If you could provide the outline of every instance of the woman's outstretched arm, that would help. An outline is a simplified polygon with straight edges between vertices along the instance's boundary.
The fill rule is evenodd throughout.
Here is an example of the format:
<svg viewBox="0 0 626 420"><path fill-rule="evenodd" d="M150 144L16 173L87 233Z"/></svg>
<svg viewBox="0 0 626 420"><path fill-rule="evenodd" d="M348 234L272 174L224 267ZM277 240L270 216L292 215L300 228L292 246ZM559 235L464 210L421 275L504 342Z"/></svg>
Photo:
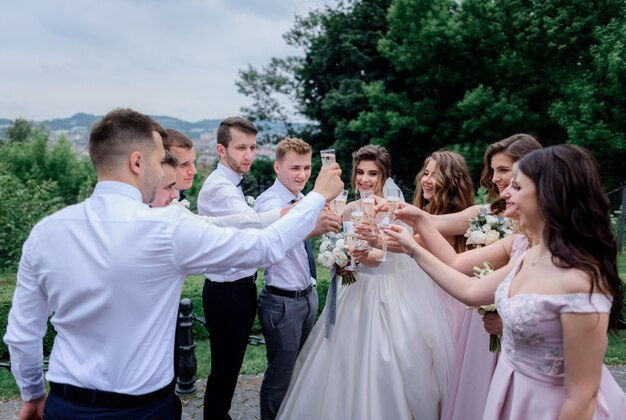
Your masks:
<svg viewBox="0 0 626 420"><path fill-rule="evenodd" d="M422 247L418 245L411 235L404 228L395 225L385 231L390 237L390 243L412 257L433 280L443 289L452 296L470 306L488 305L494 303L494 296L496 288L511 270L515 264L511 263L477 281L447 265Z"/></svg>

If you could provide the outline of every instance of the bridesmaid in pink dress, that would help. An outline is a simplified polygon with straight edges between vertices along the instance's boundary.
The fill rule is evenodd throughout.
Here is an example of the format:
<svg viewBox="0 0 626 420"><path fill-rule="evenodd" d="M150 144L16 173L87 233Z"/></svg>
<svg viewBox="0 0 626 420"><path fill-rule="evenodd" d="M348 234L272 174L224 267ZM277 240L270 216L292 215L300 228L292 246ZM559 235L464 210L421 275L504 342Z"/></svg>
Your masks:
<svg viewBox="0 0 626 420"><path fill-rule="evenodd" d="M479 418L482 414L499 353L493 353L488 350L489 336L482 318L476 311L468 311L463 304L451 306L458 311L451 326L457 345L454 363L443 406L441 420L459 420ZM528 246L528 239L521 234L506 238L490 245L458 254L443 238L439 230L449 234L464 232L467 228L467 219L475 216L481 206L474 206L461 213L435 216L420 214L414 229L420 236L420 243L433 254L453 268L466 274L473 275L473 266L481 266L487 260L496 268L500 268L525 252ZM488 190L488 198L496 201L490 206L491 214L502 212L506 197L505 190L510 183L514 163L530 152L541 148L539 142L528 134L517 134L490 145L485 152L483 172L480 183ZM486 317L493 326L489 332L501 335L501 324L497 314L491 314ZM504 216L517 220L516 214L508 208L504 212ZM458 301L443 292L452 301Z"/></svg>
<svg viewBox="0 0 626 420"><path fill-rule="evenodd" d="M572 418L626 419L626 396L602 363L607 344L607 330L615 328L621 315L623 296L623 285L617 273L615 243L610 226L609 203L600 183L598 165L588 151L572 145L560 145L532 152L519 162L510 188L511 196L508 201L518 211L520 226L536 238L537 244L520 259L478 281L474 281L451 268L417 245L407 233L396 227L387 233L398 241L397 245L416 260L435 282L455 297L471 305L493 304L496 288L496 299L504 324L502 353L489 391L483 419L543 419Z"/></svg>

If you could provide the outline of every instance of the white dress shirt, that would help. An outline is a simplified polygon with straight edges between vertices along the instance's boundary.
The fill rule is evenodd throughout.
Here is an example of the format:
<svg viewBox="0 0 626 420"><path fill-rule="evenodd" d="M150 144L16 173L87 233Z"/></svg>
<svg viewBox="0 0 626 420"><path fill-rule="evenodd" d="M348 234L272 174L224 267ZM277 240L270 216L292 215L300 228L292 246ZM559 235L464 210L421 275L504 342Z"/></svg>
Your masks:
<svg viewBox="0 0 626 420"><path fill-rule="evenodd" d="M288 251L284 259L265 268L265 284L280 288L286 290L301 290L306 289L309 285L315 281L310 275L310 270L307 255L303 241L292 249ZM272 186L260 195L256 200L254 208L258 211L262 212L278 208L283 208L289 205L292 200L299 200L303 197L301 193L296 196L287 189L277 178Z"/></svg>
<svg viewBox="0 0 626 420"><path fill-rule="evenodd" d="M33 229L24 245L17 277L17 284L4 340L9 347L13 374L25 400L40 398L45 392L42 371L42 339L45 333L48 316L53 312L51 321L57 332L49 363L48 380L82 387L135 395L156 391L171 382L175 322L182 285L186 274L225 270L232 267L253 268L282 260L288 250L300 244L313 227L325 201L321 195L312 193L280 220L263 230L241 230L222 228L203 222L176 207L150 208L141 202L141 192L129 184L108 181L98 183L92 196L80 204L67 207L40 221Z"/></svg>
<svg viewBox="0 0 626 420"><path fill-rule="evenodd" d="M242 176L226 166L219 163L216 169L207 177L199 194L197 204L198 210L198 214L209 216L221 216L245 214L249 217L257 217L262 226L267 226L280 218L280 209L269 211L271 212L258 213L247 204L241 188L237 186L241 180ZM220 282L228 282L251 276L256 272L256 268L252 269L234 271L216 271L206 274L211 281Z"/></svg>

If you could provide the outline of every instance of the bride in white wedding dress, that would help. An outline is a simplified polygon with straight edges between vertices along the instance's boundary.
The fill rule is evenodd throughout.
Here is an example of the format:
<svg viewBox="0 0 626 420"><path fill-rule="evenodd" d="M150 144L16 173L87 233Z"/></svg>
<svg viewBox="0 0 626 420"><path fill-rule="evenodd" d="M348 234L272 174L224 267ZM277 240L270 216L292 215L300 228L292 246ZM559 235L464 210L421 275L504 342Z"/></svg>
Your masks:
<svg viewBox="0 0 626 420"><path fill-rule="evenodd" d="M437 293L435 285L410 257L399 254L388 254L389 262L376 262L382 252L374 249L362 262L360 271L356 273L357 282L348 286L339 286L336 304L336 321L329 338L325 338L325 322L329 301L298 357L288 390L278 415L278 419L357 419L361 420L402 419L437 420L439 416L453 358L454 346L448 322ZM361 191L373 190L376 195L383 196L389 186L395 187L389 176L391 159L388 152L380 146L367 145L353 154L352 185ZM350 215L350 204L344 214Z"/></svg>

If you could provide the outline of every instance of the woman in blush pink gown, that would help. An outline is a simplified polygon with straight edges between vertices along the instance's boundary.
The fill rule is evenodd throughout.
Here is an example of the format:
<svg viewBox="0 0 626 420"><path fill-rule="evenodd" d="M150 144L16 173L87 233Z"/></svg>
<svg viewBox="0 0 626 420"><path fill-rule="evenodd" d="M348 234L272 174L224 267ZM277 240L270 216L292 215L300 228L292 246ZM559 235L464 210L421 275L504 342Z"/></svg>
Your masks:
<svg viewBox="0 0 626 420"><path fill-rule="evenodd" d="M571 145L560 145L532 152L519 161L510 187L511 195L508 201L517 210L520 226L536 239L536 245L517 260L476 282L457 272L417 245L409 234L396 226L387 232L404 251L413 257L433 280L452 295L470 305L483 305L493 303L495 297L504 325L501 355L493 377L482 419L534 419L543 420L562 418L599 419L626 419L626 396L602 363L607 344L607 330L615 328L621 316L623 297L623 284L617 273L616 246L611 230L608 200L601 186L598 165L587 150Z"/></svg>
<svg viewBox="0 0 626 420"><path fill-rule="evenodd" d="M456 341L456 351L454 363L443 405L442 420L459 420L479 418L482 414L499 353L489 351L489 334L481 316L475 311L467 311L464 305L458 303L450 306L456 310L451 327ZM525 252L528 246L528 239L522 235L515 235L486 246L457 254L453 248L443 239L440 230L447 234L464 233L467 228L467 219L475 216L481 206L473 206L462 212L436 216L429 215L422 213L418 214L414 229L419 234L420 242L424 247L450 266L461 272L472 275L474 266L481 266L486 260L496 268L500 268ZM504 216L513 219L517 219L516 214L509 208L505 209L506 195L505 189L510 183L514 163L530 152L541 148L539 142L533 137L527 134L516 134L490 145L485 152L483 173L481 177L481 184L488 192L488 198L493 201L489 208L490 214L497 214L504 211ZM501 336L501 323L497 314L487 314L490 324L490 332ZM448 301L459 302L443 292Z"/></svg>

